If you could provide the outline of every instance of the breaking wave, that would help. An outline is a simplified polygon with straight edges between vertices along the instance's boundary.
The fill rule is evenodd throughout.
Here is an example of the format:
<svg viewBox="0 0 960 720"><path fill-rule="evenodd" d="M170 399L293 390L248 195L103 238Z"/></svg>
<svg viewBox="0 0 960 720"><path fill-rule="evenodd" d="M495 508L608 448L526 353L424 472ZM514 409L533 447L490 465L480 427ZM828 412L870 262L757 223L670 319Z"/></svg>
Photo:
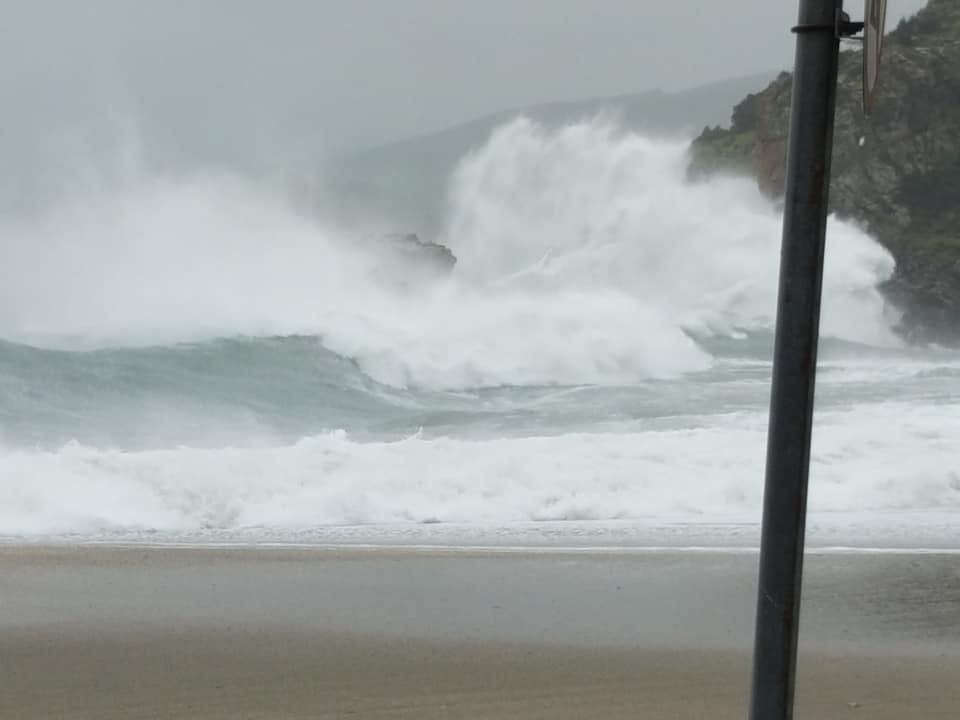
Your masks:
<svg viewBox="0 0 960 720"><path fill-rule="evenodd" d="M707 369L712 359L697 340L703 336L769 328L773 320L781 220L776 209L747 180L723 179L698 185L685 182L686 146L647 139L596 122L549 130L520 119L498 130L484 147L465 158L451 181L449 219L442 238L460 259L447 281L418 280L398 290L395 270L349 233L298 214L277 194L247 181L215 174L181 180L134 175L86 190L70 202L40 217L3 222L0 267L0 338L57 346L157 345L239 335L316 334L328 349L355 360L373 379L386 384L444 389L505 385L558 384L617 384ZM826 271L823 334L875 346L895 343L878 287L894 270L890 255L854 226L831 221Z"/></svg>
<svg viewBox="0 0 960 720"><path fill-rule="evenodd" d="M607 521L673 518L690 522L758 518L781 217L750 181L730 177L690 184L685 144L644 138L597 121L550 130L522 118L502 127L462 161L449 182L448 218L439 239L459 257L452 274L440 276L416 272L375 241L304 214L271 187L224 173L172 178L133 171L78 187L69 201L30 215L0 218L0 533L22 534L313 528L326 525L439 522L493 524L553 520ZM827 402L816 437L811 509L821 513L960 507L960 489L949 458L958 432L956 395L943 392L957 378L957 358L910 359L898 345L878 286L894 271L891 256L857 227L830 220L821 331L841 348L826 365Z"/></svg>

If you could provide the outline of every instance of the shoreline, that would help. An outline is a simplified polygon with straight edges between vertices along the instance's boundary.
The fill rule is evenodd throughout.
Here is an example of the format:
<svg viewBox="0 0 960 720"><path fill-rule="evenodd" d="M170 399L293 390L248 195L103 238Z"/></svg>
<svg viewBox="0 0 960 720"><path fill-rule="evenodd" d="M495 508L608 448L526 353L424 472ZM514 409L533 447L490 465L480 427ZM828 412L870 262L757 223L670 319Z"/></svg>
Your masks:
<svg viewBox="0 0 960 720"><path fill-rule="evenodd" d="M373 549L407 548L420 551L453 550L492 552L562 552L641 553L646 552L757 553L760 540L760 523L740 518L706 523L675 519L602 521L518 521L505 524L477 523L414 523L316 526L308 529L255 527L235 529L136 532L122 529L116 532L0 534L0 547L71 546L125 546L171 548L185 547L296 548L336 549L350 547ZM845 553L960 554L955 511L930 510L889 513L810 514L805 542L809 553Z"/></svg>
<svg viewBox="0 0 960 720"><path fill-rule="evenodd" d="M591 549L568 551L386 547L163 547L103 545L0 546L0 630L56 624L150 627L152 622L215 627L223 623L297 627L301 630L364 632L442 640L479 640L619 646L629 644L744 650L751 649L758 565L758 553L673 550L608 553ZM960 650L960 574L954 553L808 553L805 564L803 618L812 650L826 650L849 636L851 643L840 647L880 652L904 647Z"/></svg>
<svg viewBox="0 0 960 720"><path fill-rule="evenodd" d="M760 548L754 545L639 545L615 546L596 545L422 544L391 542L378 543L332 542L319 543L290 541L212 541L86 540L58 540L41 539L35 541L0 539L0 551L26 551L95 550L138 550L270 552L299 551L307 553L348 553L432 555L493 557L498 556L586 556L709 555L759 556ZM804 556L960 556L960 547L913 546L807 545Z"/></svg>

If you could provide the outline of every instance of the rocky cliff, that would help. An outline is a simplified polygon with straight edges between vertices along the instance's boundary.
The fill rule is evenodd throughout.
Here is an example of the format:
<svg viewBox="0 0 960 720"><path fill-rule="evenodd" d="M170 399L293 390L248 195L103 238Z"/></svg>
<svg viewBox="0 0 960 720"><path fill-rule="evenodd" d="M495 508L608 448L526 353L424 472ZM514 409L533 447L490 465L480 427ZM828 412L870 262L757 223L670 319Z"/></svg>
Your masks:
<svg viewBox="0 0 960 720"><path fill-rule="evenodd" d="M851 49L841 54L831 193L832 210L841 217L857 221L891 251L897 262L897 273L885 290L906 312L903 324L905 333L921 339L960 339L960 0L929 0L926 7L891 31L885 42L879 94L873 113L865 118L861 108L861 51ZM773 197L783 194L792 76L784 72L763 91L748 96L734 109L730 128L707 128L692 144L690 174L694 180L718 172L747 172L756 178L762 190Z"/></svg>

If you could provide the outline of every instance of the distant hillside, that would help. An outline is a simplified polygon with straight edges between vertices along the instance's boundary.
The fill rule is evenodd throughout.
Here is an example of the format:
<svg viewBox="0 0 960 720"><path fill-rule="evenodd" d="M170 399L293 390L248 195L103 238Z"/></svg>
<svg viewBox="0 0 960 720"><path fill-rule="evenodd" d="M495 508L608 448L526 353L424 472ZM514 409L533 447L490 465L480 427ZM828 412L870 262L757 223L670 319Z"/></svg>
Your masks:
<svg viewBox="0 0 960 720"><path fill-rule="evenodd" d="M774 76L773 72L709 85L674 93L658 91L570 102L558 102L500 112L436 133L353 152L333 158L325 169L326 210L342 218L368 220L375 218L400 230L420 233L428 238L438 230L443 216L446 182L459 160L469 151L482 146L496 127L518 116L525 116L552 126L558 126L605 112L616 114L626 128L659 135L691 137L705 126L727 121L732 104L750 90L767 82Z"/></svg>
<svg viewBox="0 0 960 720"><path fill-rule="evenodd" d="M953 340L960 338L960 0L929 0L927 6L887 35L877 104L871 117L864 117L860 104L862 52L846 51L841 56L831 190L831 209L840 216L859 221L891 251L897 262L896 276L886 290L907 311L903 331L922 339ZM748 95L734 108L732 127L707 129L693 144L691 174L694 178L723 170L751 174L771 197L783 194L792 76L784 72L762 91Z"/></svg>

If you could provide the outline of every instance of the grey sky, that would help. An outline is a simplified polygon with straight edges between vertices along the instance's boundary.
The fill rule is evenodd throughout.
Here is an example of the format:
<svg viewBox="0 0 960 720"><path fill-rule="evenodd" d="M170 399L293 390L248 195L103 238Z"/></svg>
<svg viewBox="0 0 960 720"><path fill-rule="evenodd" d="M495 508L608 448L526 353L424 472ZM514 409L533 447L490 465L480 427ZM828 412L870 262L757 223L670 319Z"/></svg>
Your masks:
<svg viewBox="0 0 960 720"><path fill-rule="evenodd" d="M177 148L200 146L214 155L240 143L269 152L281 144L292 151L334 149L428 131L493 110L536 102L662 88L671 90L790 65L794 47L788 29L797 12L794 0L377 0L0 0L0 151L29 147L31 139L68 136L76 128L100 127L105 119L136 123ZM923 0L890 0L890 23L923 5ZM848 3L855 16L861 3Z"/></svg>

